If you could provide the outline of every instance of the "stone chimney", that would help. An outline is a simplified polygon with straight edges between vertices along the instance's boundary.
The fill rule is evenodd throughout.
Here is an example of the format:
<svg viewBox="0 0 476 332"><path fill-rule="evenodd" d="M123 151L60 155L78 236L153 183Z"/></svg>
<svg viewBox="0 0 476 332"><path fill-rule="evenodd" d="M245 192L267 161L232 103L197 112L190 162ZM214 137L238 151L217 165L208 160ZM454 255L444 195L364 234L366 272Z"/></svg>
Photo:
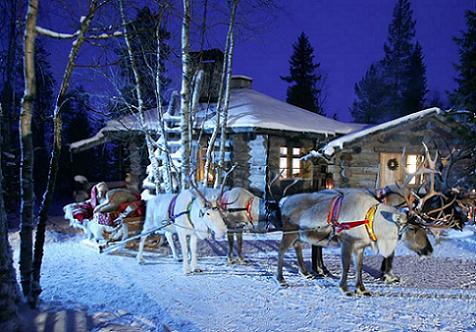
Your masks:
<svg viewBox="0 0 476 332"><path fill-rule="evenodd" d="M209 50L204 50L200 52L192 52L190 53L192 61L192 73L196 73L200 69L204 69L204 79L200 95L200 102L205 103L209 101L213 103L217 101L218 97L219 83L224 59L224 55L222 51L218 49L211 49Z"/></svg>
<svg viewBox="0 0 476 332"><path fill-rule="evenodd" d="M231 79L230 88L233 89L239 89L246 88L251 89L252 87L252 78L247 76L241 75L233 75Z"/></svg>

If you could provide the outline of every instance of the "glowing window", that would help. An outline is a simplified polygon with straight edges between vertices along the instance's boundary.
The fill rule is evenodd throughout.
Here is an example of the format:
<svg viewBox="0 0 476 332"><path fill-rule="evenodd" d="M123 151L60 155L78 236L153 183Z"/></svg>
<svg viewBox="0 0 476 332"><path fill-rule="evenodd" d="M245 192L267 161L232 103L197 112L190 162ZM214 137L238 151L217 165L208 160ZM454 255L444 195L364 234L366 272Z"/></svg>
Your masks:
<svg viewBox="0 0 476 332"><path fill-rule="evenodd" d="M417 155L407 155L406 164L406 172L409 174L417 173L416 172L421 162L421 156ZM420 183L421 181L420 182L421 175L418 176L414 177L413 177L409 183L411 185L416 185Z"/></svg>
<svg viewBox="0 0 476 332"><path fill-rule="evenodd" d="M280 170L281 178L289 178L300 177L302 172L302 163L300 159L301 155L301 148L296 148L280 147L280 157L279 166Z"/></svg>

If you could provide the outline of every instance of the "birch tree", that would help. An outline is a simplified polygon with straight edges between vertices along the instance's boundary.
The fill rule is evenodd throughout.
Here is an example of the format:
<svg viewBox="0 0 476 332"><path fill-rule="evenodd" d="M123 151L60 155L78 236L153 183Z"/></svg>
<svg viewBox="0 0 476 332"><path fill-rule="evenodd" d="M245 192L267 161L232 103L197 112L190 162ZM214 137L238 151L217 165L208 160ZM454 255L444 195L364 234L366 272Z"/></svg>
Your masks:
<svg viewBox="0 0 476 332"><path fill-rule="evenodd" d="M161 79L160 75L161 71L161 55L160 24L160 20L157 26L156 32L157 48L157 64L155 80L156 86L157 117L159 122L159 139L157 143L163 165L162 168L162 175L164 183L165 193L172 193L173 190L171 172L171 166L172 162L170 156L170 154L167 148L167 138L165 130L165 125L163 117L163 107L161 93ZM155 152L153 156L155 160ZM157 184L156 189L157 191Z"/></svg>
<svg viewBox="0 0 476 332"><path fill-rule="evenodd" d="M20 300L16 279L16 274L13 267L12 252L8 239L8 226L3 197L3 187L2 158L2 130L0 126L0 309L0 331L18 331L18 325L19 323L17 311L17 304ZM0 119L2 115L2 106L0 103Z"/></svg>
<svg viewBox="0 0 476 332"><path fill-rule="evenodd" d="M54 193L59 165L59 160L61 152L62 130L62 126L61 109L65 102L67 93L70 83L71 77L75 68L79 50L84 42L93 18L98 9L108 1L92 0L89 5L88 12L85 17L81 17L79 30L74 34L74 38L63 77L57 97L55 102L53 116L53 147L50 158L47 186L43 195L42 201L39 212L39 218L35 242L35 248L33 266L33 275L30 281L31 285L31 289L28 300L32 306L36 306L41 292L40 280L40 276L43 253L43 248L45 237L45 232L49 209ZM55 35L55 33L47 33L50 37Z"/></svg>
<svg viewBox="0 0 476 332"><path fill-rule="evenodd" d="M232 70L232 63L234 43L234 28L236 17L236 11L239 0L233 0L230 14L230 18L225 45L225 52L219 87L219 93L216 107L215 126L207 146L207 149L205 158L204 181L204 185L208 185L208 179L213 157L213 152L219 131L221 135L220 146L220 161L221 159L221 142L223 139L223 161L221 166L224 166L224 148L226 140L225 133L226 123L227 119L230 94L230 85ZM221 182L221 170L218 168L214 186L218 187Z"/></svg>
<svg viewBox="0 0 476 332"><path fill-rule="evenodd" d="M190 0L183 0L183 14L181 38L182 77L180 98L181 120L181 132L182 154L181 177L181 189L183 190L188 188L188 180L190 172L191 150L191 132L192 128L191 123L190 100L191 73L190 42L190 27L191 15Z"/></svg>
<svg viewBox="0 0 476 332"><path fill-rule="evenodd" d="M19 125L20 139L21 163L20 172L21 198L20 219L20 236L21 240L20 249L20 279L23 293L26 297L30 292L30 287L32 268L32 244L33 238L32 234L34 226L34 205L33 170L33 147L31 126L34 103L36 93L34 53L36 34L36 24L39 0L29 0L26 18L24 41L24 78L25 86L20 115L20 121Z"/></svg>
<svg viewBox="0 0 476 332"><path fill-rule="evenodd" d="M154 154L154 143L151 136L144 117L144 106L141 88L141 77L139 74L132 51L131 43L128 31L125 12L124 11L124 7L123 0L119 0L119 4L124 38L127 48L130 65L134 75L135 91L137 99L137 113L141 127L144 133L149 159L154 175L154 181L156 192L160 192L160 173L158 161Z"/></svg>
<svg viewBox="0 0 476 332"><path fill-rule="evenodd" d="M220 115L222 119L221 122L220 143L219 158L217 174L215 181L215 188L219 187L222 181L222 172L225 165L225 154L226 132L226 128L228 117L228 110L230 99L230 85L232 74L233 51L234 49L234 29L237 7L240 0L233 0L231 10L229 27L227 35L227 43L229 45L226 56L226 83L223 109L221 110Z"/></svg>

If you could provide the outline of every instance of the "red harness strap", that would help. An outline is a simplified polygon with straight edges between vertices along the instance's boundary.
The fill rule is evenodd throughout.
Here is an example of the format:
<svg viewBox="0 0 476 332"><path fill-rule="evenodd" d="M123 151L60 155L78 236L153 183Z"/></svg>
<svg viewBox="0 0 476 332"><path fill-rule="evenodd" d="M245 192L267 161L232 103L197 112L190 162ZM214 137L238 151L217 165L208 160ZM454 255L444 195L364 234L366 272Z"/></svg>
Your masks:
<svg viewBox="0 0 476 332"><path fill-rule="evenodd" d="M228 208L228 204L232 204L233 203L228 203L227 204L226 199L224 194L223 196L218 203L221 209L224 211L231 213L243 211L245 211L247 217L249 221L253 226L253 220L254 222L252 211L252 207L254 199L254 197L251 197L244 208Z"/></svg>
<svg viewBox="0 0 476 332"><path fill-rule="evenodd" d="M369 226L369 221L366 216L366 218L362 220L353 221L339 222L338 220L340 213L343 199L344 195L340 194L333 198L331 202L329 212L327 218L327 224L332 225L336 228L337 233L347 230L363 225Z"/></svg>
<svg viewBox="0 0 476 332"><path fill-rule="evenodd" d="M365 220L353 221L346 222L340 223L339 222L337 226L336 224L337 229L337 233L339 233L343 231L343 230L347 230L363 225L367 225L369 224L369 220L367 219L363 219Z"/></svg>
<svg viewBox="0 0 476 332"><path fill-rule="evenodd" d="M246 206L246 214L251 224L253 225L252 207L252 202L253 204L254 197L251 197L248 202Z"/></svg>

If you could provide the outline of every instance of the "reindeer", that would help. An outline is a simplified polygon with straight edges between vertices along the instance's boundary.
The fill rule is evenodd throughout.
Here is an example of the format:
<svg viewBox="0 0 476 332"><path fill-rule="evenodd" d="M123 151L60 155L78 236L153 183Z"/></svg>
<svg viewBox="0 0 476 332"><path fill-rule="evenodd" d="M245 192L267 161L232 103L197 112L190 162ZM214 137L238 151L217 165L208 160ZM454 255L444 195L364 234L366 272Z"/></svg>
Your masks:
<svg viewBox="0 0 476 332"><path fill-rule="evenodd" d="M455 189L449 189L445 183L451 168L455 161L465 158L463 153L458 153L456 157L451 154L445 158L447 167L436 170L439 152L432 158L426 144L423 142L425 156L418 166L415 174L409 174L404 167L403 172L405 180L400 183L396 183L377 190L376 197L385 203L394 207L405 208L409 210L409 221L406 226L406 236L414 239L406 242L412 246L412 250L423 256L431 255L433 248L427 236L427 229L434 234L447 227L461 228L464 221L464 201L466 196L462 195L457 196ZM399 282L399 278L393 274L392 269L394 254L383 259L381 267L382 279L387 283ZM414 190L408 185L415 176L429 174L430 179L428 188L422 193L423 185ZM312 263L317 275L328 274L322 258L322 248L313 248L316 252L317 261ZM442 191L435 191L435 178L438 174L442 175L440 187L447 188ZM404 165L406 155L404 150L399 164Z"/></svg>
<svg viewBox="0 0 476 332"><path fill-rule="evenodd" d="M226 220L230 226L230 228L227 233L228 248L227 260L229 264L234 264L233 255L234 238L236 237L237 243L237 263L244 263L245 261L242 255L243 232L244 228L250 227L252 228L256 227L259 221L260 213L260 207L262 203L262 199L254 195L249 191L240 187L235 187L230 190L220 193L221 200L219 202L220 208Z"/></svg>
<svg viewBox="0 0 476 332"><path fill-rule="evenodd" d="M164 233L171 248L174 258L179 259L173 244L172 234L177 233L182 251L183 261L183 270L185 274L202 271L198 266L197 243L199 239L206 239L209 235L209 231L213 231L216 239L224 236L227 228L217 202L222 198L211 194L208 200L200 190L192 179L191 183L192 189L183 191L177 194L162 194L148 200L146 211L146 219L141 233L144 234L156 227L166 226L160 231ZM148 235L143 235L140 240L139 251L136 258L139 262L143 262L143 252L145 241ZM191 258L189 263L189 246L191 253Z"/></svg>
<svg viewBox="0 0 476 332"><path fill-rule="evenodd" d="M305 242L313 245L326 246L337 237L341 245L341 251L342 275L340 283L341 290L348 295L353 294L348 290L347 277L352 255L355 257L357 277L356 286L356 293L360 295L370 295L363 285L362 276L363 252L366 247L370 246L385 257L389 257L395 250L400 232L405 243L413 239L407 236L408 230L404 227L408 221L406 215L395 208L384 204L380 202L366 190L356 189L341 189L339 190L327 190L315 193L292 195L281 200L280 204L283 223L283 238L280 245L278 263L277 280L281 285L286 286L282 271L284 259L284 254L291 245L295 247L300 273L308 278L312 278L312 274L308 272L305 266L302 253L302 243ZM337 216L330 216L329 207L336 197L341 197L341 213Z"/></svg>
<svg viewBox="0 0 476 332"><path fill-rule="evenodd" d="M164 234L171 249L174 260L181 261L176 251L173 240L173 236L176 232L176 229L172 221L174 220L176 200L178 198L178 194L160 194L148 198L146 206L146 215L141 234L146 233L155 228L162 226L165 226L157 233ZM144 234L140 239L138 253L136 258L139 263L144 263L143 254L145 242L148 236Z"/></svg>

